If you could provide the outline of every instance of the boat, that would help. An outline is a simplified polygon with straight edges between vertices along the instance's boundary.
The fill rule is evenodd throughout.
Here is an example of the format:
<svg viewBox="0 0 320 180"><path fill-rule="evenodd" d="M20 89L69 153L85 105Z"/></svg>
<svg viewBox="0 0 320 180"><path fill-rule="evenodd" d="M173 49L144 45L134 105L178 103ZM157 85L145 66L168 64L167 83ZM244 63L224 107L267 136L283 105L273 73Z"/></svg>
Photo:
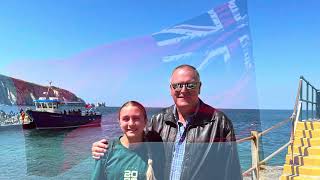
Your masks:
<svg viewBox="0 0 320 180"><path fill-rule="evenodd" d="M83 127L96 126L100 126L101 122L101 118L102 116L100 112L96 112L94 108L87 109L85 102L74 102L66 101L57 97L38 97L40 99L34 100L35 109L29 109L25 111L28 116L28 123L23 123L23 128L29 129L34 127L37 129L51 129L68 128ZM48 89L48 92L51 88L51 83ZM46 92L48 93L43 93L48 95L50 93Z"/></svg>

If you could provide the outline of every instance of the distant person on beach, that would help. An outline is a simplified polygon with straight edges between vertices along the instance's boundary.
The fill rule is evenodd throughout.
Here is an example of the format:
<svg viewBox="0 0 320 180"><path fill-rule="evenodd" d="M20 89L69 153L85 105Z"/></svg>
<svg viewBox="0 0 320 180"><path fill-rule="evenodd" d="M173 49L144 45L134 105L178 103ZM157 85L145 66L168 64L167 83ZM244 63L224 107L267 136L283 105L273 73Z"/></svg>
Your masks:
<svg viewBox="0 0 320 180"><path fill-rule="evenodd" d="M158 179L162 179L163 173L161 170L160 159L156 159L156 157L161 158L161 156L151 157L153 156L152 151L154 151L151 146L150 147L146 141L153 137L147 135L144 131L147 121L147 116L145 108L139 103L135 101L127 101L119 110L119 124L123 134L122 136L109 142L108 152L98 160L96 162L93 174L91 179L99 179L103 180L108 179L121 179L152 180L156 177ZM158 173L154 173L153 168L153 164L155 164L156 170L154 170ZM157 153L160 153L159 145L157 147Z"/></svg>
<svg viewBox="0 0 320 180"><path fill-rule="evenodd" d="M148 123L148 132L158 133L164 143L165 151L165 174L164 179L177 180L196 180L215 179L220 180L224 179L231 180L235 180L242 179L241 169L238 155L235 135L232 123L224 113L204 103L199 97L201 86L200 76L197 70L193 66L187 65L182 65L175 68L172 73L170 80L170 93L174 101L174 105L164 109L159 113L153 116ZM106 138L92 144L92 154L93 158L97 159L110 149L110 144L108 144Z"/></svg>

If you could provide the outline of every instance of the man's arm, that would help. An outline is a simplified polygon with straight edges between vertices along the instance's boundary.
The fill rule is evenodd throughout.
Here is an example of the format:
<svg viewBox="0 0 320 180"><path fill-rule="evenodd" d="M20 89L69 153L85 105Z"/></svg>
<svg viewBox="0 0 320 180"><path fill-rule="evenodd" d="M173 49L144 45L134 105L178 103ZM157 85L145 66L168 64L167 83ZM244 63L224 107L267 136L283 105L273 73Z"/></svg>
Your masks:
<svg viewBox="0 0 320 180"><path fill-rule="evenodd" d="M93 172L91 178L91 180L97 180L106 179L105 171L102 160L97 160L95 163L94 171Z"/></svg>
<svg viewBox="0 0 320 180"><path fill-rule="evenodd" d="M225 138L227 142L226 143L228 144L225 144L228 150L225 152L229 152L225 155L227 155L227 161L228 167L227 171L228 171L226 179L238 180L242 180L243 179L239 156L238 153L236 138L235 133L232 122L226 115L225 118L225 123L226 121L225 128L226 133L225 131L226 136Z"/></svg>
<svg viewBox="0 0 320 180"><path fill-rule="evenodd" d="M101 157L105 155L103 154L107 151L108 147L108 141L106 139L102 139L102 140L95 142L92 144L92 157L97 160L101 159L99 158Z"/></svg>
<svg viewBox="0 0 320 180"><path fill-rule="evenodd" d="M232 122L224 113L222 117L223 119L223 130L224 136L223 134L224 140L224 141L228 142L233 141L231 142L236 141L235 131L234 130Z"/></svg>
<svg viewBox="0 0 320 180"><path fill-rule="evenodd" d="M101 156L100 159L95 161L95 164L93 172L91 178L91 180L103 180L107 179L107 164L108 156L110 155L110 151L107 151L104 156ZM107 141L104 139L102 140L97 142L98 145L100 142L104 143ZM110 148L112 145L111 143Z"/></svg>

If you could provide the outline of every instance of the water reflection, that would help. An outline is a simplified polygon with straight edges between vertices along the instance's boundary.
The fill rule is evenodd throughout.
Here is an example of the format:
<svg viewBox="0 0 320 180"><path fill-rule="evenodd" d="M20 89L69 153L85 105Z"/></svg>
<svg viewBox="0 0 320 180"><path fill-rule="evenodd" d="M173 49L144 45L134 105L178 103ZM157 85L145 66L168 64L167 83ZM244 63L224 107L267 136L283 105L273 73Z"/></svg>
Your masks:
<svg viewBox="0 0 320 180"><path fill-rule="evenodd" d="M75 129L53 130L24 130L25 144L27 171L27 175L30 176L34 175L36 176L51 177L56 176L67 171L75 166L87 158L91 157L90 149L91 145L96 139L102 131L100 127L93 128L79 128Z"/></svg>

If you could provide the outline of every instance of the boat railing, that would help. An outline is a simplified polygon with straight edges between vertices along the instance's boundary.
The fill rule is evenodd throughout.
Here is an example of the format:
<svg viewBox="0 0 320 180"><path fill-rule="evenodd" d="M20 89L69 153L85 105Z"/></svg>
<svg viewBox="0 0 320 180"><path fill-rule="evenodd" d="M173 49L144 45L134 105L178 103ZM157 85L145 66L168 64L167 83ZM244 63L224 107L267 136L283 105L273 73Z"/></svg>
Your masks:
<svg viewBox="0 0 320 180"><path fill-rule="evenodd" d="M245 176L252 172L253 179L259 179L260 175L260 169L266 168L266 162L284 150L291 144L291 154L293 157L293 148L294 134L296 127L298 121L319 119L320 115L320 93L319 89L317 89L312 85L302 76L300 76L298 89L294 107L292 115L286 119L285 119L269 128L261 132L255 131L251 131L251 136L247 137L237 140L238 144L249 141L251 142L251 158L252 166L248 169L244 171L242 175ZM262 160L260 160L260 138L265 135L271 131L281 127L291 121L291 127L290 140L272 153ZM305 110L302 108L305 107Z"/></svg>

